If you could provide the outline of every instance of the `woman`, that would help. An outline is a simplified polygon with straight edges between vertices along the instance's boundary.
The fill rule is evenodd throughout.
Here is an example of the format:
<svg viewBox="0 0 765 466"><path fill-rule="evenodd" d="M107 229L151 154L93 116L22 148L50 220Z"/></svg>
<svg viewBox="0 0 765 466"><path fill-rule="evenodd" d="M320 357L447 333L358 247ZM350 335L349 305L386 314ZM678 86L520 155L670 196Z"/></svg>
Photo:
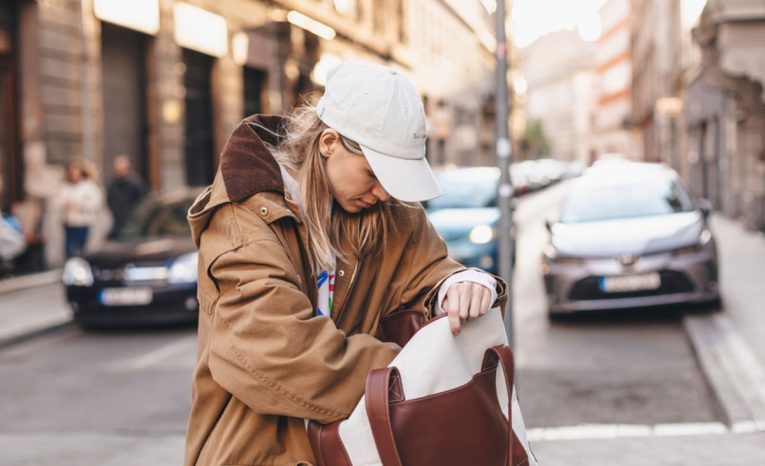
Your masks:
<svg viewBox="0 0 765 466"><path fill-rule="evenodd" d="M67 164L66 179L60 197L63 213L65 236L65 248L66 258L83 255L91 226L96 222L99 210L102 204L102 193L97 183L95 173L85 162L78 159L73 159Z"/></svg>
<svg viewBox="0 0 765 466"><path fill-rule="evenodd" d="M433 229L420 206L409 202L431 199L441 192L425 159L425 116L417 92L407 79L392 69L370 64L348 62L333 70L317 107L300 109L290 118L254 116L243 121L232 134L222 154L220 169L213 184L197 199L188 216L199 252L199 296L200 308L198 363L193 382L193 402L187 438L186 464L300 465L313 463L304 419L327 422L347 417L362 395L368 370L386 366L401 348L374 338L381 318L401 309L418 309L430 316L446 311L454 333L458 333L461 320L478 318L495 302L502 306L506 298L502 281L482 272L466 269L448 258L446 246Z"/></svg>

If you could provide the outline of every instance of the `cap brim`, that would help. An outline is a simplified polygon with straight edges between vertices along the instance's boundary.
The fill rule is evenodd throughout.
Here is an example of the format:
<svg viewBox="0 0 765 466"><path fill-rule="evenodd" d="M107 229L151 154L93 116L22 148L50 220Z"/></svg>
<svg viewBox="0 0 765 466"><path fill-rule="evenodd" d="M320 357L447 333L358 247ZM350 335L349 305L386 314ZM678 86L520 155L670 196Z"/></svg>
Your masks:
<svg viewBox="0 0 765 466"><path fill-rule="evenodd" d="M426 201L440 196L442 191L425 157L413 160L392 157L383 154L364 146L360 146L374 173L384 188L392 197L405 202Z"/></svg>

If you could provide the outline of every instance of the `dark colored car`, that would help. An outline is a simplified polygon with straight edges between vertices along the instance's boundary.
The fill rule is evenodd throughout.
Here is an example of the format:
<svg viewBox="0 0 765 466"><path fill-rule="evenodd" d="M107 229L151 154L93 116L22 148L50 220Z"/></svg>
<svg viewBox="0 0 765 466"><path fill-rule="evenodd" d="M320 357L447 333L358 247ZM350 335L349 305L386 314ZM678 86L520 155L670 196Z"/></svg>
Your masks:
<svg viewBox="0 0 765 466"><path fill-rule="evenodd" d="M500 220L500 211L497 206L497 192L500 175L499 169L494 167L471 167L438 170L435 173L444 194L428 202L426 206L430 221L447 244L450 257L468 267L477 267L492 273L498 273L498 251L497 230Z"/></svg>
<svg viewBox="0 0 765 466"><path fill-rule="evenodd" d="M116 240L108 242L98 251L81 258L68 259L64 267L62 279L75 322L86 327L147 324L164 324L194 322L198 318L197 285L197 254L186 218L186 213L201 189L184 189L151 196L137 207Z"/></svg>
<svg viewBox="0 0 765 466"><path fill-rule="evenodd" d="M556 222L548 223L550 238L544 252L542 264L550 317L586 310L602 310L686 303L719 303L718 265L715 241L707 221L710 206L706 201L694 198L684 187L673 170L660 165L625 162L614 162L594 167L572 184L563 201L560 216Z"/></svg>

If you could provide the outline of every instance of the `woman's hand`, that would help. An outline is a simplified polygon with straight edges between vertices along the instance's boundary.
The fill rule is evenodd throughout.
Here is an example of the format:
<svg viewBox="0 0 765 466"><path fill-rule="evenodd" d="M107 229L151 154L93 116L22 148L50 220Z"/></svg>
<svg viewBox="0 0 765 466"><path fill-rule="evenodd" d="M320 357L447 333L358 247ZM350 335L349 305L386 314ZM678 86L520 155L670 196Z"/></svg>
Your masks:
<svg viewBox="0 0 765 466"><path fill-rule="evenodd" d="M443 310L447 313L450 326L453 334L457 335L460 333L461 321L471 321L485 314L492 303L490 302L492 295L489 289L484 285L477 283L466 281L451 284L442 303Z"/></svg>

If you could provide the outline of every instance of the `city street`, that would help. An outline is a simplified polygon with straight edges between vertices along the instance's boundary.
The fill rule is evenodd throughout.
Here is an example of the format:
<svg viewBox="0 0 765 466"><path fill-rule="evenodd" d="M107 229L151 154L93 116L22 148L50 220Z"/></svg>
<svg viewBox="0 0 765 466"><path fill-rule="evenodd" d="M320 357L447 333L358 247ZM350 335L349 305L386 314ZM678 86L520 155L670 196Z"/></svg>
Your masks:
<svg viewBox="0 0 765 466"><path fill-rule="evenodd" d="M195 356L195 330L191 328L86 332L70 327L0 349L0 372L16 375L0 384L0 397L14 402L0 405L0 464L88 464L95 457L109 458L109 465L136 464L136 457L153 464L180 464L187 414L190 404L190 382ZM564 187L558 186L522 199L516 211L520 232L515 292L518 391L529 431L586 424L609 425L702 425L722 422L721 414L693 354L678 311L666 310L587 316L550 324L546 318L538 260L546 232L542 221L555 207ZM2 299L21 310L35 306L64 308L63 293L44 287L6 294ZM552 461L545 461L543 444L536 450L543 464L567 464L553 460L556 451L549 452Z"/></svg>
<svg viewBox="0 0 765 466"><path fill-rule="evenodd" d="M508 335L515 359L515 385L531 452L542 466L765 465L765 137L765 0L394 0L388 1L12 0L0 2L0 400L0 466L183 465L187 432L194 440L188 457L198 463L291 466L308 456L301 417L340 410L332 396L345 382L344 375L382 364L338 335L379 331L380 313L417 300L446 274L460 271L444 254L467 268L440 290L472 316L488 305L488 289L457 282L492 283L478 268L509 281ZM430 225L413 223L387 201L421 202ZM339 379L329 393L312 380L321 368ZM465 447L467 454L436 463L489 463ZM243 354L225 333L261 342ZM288 276L300 291L273 285ZM198 341L195 320L200 315L204 336ZM416 454L441 450L419 444Z"/></svg>

